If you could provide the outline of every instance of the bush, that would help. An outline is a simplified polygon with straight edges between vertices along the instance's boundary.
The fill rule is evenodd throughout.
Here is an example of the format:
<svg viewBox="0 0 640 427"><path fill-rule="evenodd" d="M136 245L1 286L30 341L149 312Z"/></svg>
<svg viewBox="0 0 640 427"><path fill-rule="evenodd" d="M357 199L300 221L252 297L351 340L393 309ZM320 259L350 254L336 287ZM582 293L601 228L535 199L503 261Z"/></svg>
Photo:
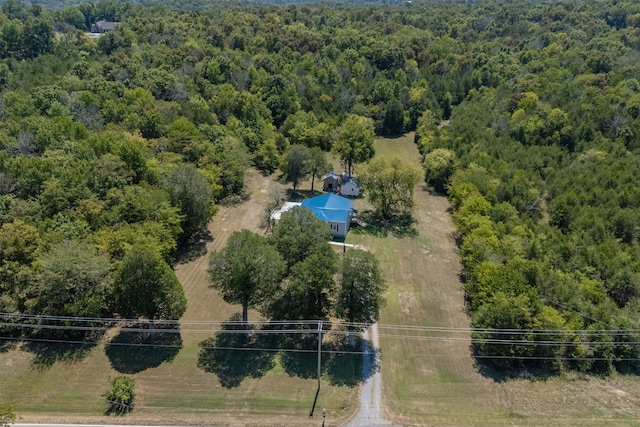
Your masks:
<svg viewBox="0 0 640 427"><path fill-rule="evenodd" d="M135 380L127 375L118 375L110 380L110 387L105 394L105 397L109 406L107 410L107 414L114 413L118 415L123 415L133 410L133 405L135 394Z"/></svg>

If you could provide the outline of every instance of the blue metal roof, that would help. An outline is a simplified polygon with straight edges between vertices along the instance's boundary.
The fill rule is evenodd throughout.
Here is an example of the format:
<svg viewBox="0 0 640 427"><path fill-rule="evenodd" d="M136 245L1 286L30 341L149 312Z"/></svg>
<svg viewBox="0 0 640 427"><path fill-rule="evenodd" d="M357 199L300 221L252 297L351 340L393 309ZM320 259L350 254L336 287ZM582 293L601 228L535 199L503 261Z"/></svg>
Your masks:
<svg viewBox="0 0 640 427"><path fill-rule="evenodd" d="M354 203L352 200L330 193L323 195L303 200L301 206L305 207L311 210L316 217L326 222L343 222L345 223L349 221L349 215L354 213L353 207Z"/></svg>
<svg viewBox="0 0 640 427"><path fill-rule="evenodd" d="M313 208L330 209L349 210L353 209L354 202L348 198L342 197L332 193L329 193L322 195L308 199L302 200L302 206L312 209Z"/></svg>

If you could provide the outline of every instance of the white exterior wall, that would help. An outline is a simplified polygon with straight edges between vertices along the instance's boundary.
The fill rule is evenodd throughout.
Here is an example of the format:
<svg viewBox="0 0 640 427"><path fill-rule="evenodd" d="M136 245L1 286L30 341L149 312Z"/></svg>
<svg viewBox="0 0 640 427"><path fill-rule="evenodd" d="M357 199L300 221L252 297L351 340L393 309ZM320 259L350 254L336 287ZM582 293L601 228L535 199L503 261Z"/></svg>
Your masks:
<svg viewBox="0 0 640 427"><path fill-rule="evenodd" d="M347 229L346 224L341 222L328 222L329 225L331 229L331 232L332 236L337 237L346 237Z"/></svg>
<svg viewBox="0 0 640 427"><path fill-rule="evenodd" d="M341 193L342 195L353 196L358 196L359 194L359 187L352 182L350 182L341 187Z"/></svg>

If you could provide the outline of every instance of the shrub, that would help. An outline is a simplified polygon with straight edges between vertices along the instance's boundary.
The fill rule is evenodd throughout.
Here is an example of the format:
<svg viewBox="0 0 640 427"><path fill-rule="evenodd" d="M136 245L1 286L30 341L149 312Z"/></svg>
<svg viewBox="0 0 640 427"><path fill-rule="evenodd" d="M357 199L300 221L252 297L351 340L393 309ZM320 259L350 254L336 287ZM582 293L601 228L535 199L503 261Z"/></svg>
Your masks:
<svg viewBox="0 0 640 427"><path fill-rule="evenodd" d="M123 415L133 410L134 399L135 395L135 380L127 375L118 375L115 377L110 379L110 386L105 395L108 405L107 414L114 413L118 415Z"/></svg>

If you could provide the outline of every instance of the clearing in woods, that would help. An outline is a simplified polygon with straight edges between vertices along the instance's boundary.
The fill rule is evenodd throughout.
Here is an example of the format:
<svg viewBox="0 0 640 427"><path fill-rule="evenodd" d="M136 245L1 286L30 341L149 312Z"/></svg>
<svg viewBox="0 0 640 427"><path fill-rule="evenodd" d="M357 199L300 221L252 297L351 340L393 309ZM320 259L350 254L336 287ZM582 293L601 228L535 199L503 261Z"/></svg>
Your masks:
<svg viewBox="0 0 640 427"><path fill-rule="evenodd" d="M515 380L495 380L478 374L469 350L469 319L464 311L462 286L459 280L460 267L446 198L432 195L419 183L415 190L414 232L402 237L350 232L346 243L360 244L377 255L389 286L386 306L382 311L379 327L385 418L398 425L462 426L567 426L636 425L640 414L640 382L637 377L619 375L604 379L568 375L543 381ZM158 360L144 359L144 347L129 349L127 353L105 352L104 344L115 332L76 359L63 352L36 353L33 346L0 343L0 397L3 403L14 404L20 422L66 422L180 425L319 425L320 417L309 420L308 415L315 392L315 377L290 376L279 362L261 377L244 376L238 386L228 388L221 386L218 376L197 367L201 341L213 337L218 327L196 323L203 321L225 321L241 308L226 304L207 284L207 253L223 247L231 232L244 228L257 230L272 180L252 171L247 178L247 189L252 193L249 200L237 206L222 207L209 226L211 238L192 259L176 266L176 272L184 287L188 300L178 347ZM138 355L137 364L131 375L137 380L136 409L124 418L104 417L104 394L109 377L117 373L114 367L132 360L127 358ZM324 377L318 406L327 408L327 426L339 425L355 413L358 407L358 387L331 385ZM419 163L420 158L413 141L413 133L399 138L377 139L376 144L377 155L397 155ZM425 327L463 328L463 333L426 333ZM367 209L364 199L357 199L356 209ZM257 313L250 313L250 321L259 319ZM388 326L409 325L418 330ZM310 181L302 184L302 190L310 189Z"/></svg>

